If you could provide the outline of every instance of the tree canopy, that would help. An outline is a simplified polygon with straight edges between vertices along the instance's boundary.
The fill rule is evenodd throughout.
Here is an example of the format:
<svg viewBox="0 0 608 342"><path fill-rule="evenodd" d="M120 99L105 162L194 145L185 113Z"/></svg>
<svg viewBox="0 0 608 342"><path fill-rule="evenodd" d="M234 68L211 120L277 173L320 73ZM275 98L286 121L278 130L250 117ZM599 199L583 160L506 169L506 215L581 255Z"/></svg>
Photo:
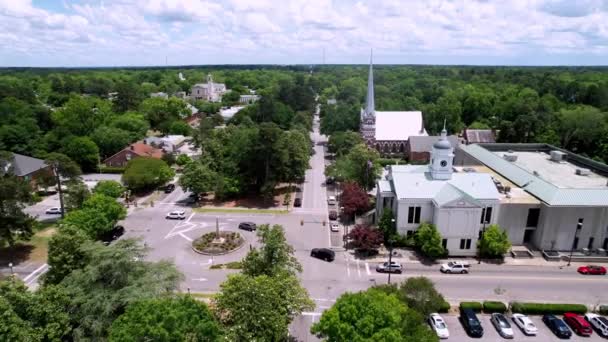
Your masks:
<svg viewBox="0 0 608 342"><path fill-rule="evenodd" d="M174 171L169 167L165 161L159 159L148 157L139 157L129 161L122 176L122 182L129 188L135 191L139 191L148 190L164 184L174 177Z"/></svg>
<svg viewBox="0 0 608 342"><path fill-rule="evenodd" d="M511 244L506 231L495 224L491 224L493 225L488 226L483 233L481 238L478 242L478 246L479 250L481 256L485 257L494 258L502 258L505 253L511 248Z"/></svg>

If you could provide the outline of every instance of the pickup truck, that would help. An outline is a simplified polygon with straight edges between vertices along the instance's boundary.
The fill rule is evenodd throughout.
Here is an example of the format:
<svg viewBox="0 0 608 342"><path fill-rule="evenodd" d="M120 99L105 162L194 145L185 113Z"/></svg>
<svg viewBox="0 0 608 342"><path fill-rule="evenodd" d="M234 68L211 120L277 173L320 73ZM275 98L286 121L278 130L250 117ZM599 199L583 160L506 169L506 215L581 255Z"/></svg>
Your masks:
<svg viewBox="0 0 608 342"><path fill-rule="evenodd" d="M455 273L464 274L469 273L469 269L470 265L468 262L451 261L449 262L441 265L440 271L443 273Z"/></svg>

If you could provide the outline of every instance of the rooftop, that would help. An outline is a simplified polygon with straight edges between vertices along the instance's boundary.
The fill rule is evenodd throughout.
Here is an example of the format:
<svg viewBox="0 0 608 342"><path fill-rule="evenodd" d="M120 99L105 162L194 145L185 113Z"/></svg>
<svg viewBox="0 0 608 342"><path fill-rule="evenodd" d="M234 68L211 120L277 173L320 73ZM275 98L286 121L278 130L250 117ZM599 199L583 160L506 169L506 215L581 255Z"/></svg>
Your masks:
<svg viewBox="0 0 608 342"><path fill-rule="evenodd" d="M376 125L375 139L378 141L404 141L408 140L410 136L426 136L427 134L423 127L422 113L419 111L375 111Z"/></svg>
<svg viewBox="0 0 608 342"><path fill-rule="evenodd" d="M433 144L439 140L441 136L412 136L409 140L409 144L411 152L432 152ZM459 139L456 135L447 136L447 138L453 148L458 147L459 143Z"/></svg>
<svg viewBox="0 0 608 342"><path fill-rule="evenodd" d="M491 169L486 166L480 165L480 166L455 167L456 172L479 173L483 173L490 174L495 185L499 193L500 203L536 204L541 203L538 199L528 193L523 189L519 187ZM509 191L506 191L507 187Z"/></svg>

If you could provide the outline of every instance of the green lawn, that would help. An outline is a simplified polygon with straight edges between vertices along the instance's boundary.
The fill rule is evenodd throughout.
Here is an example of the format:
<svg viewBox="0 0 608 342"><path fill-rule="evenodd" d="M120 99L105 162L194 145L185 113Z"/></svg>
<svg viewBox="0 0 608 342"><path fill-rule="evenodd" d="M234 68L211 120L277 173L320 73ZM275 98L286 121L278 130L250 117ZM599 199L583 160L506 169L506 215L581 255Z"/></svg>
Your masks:
<svg viewBox="0 0 608 342"><path fill-rule="evenodd" d="M218 208L204 207L202 208L194 208L193 210L194 212L203 213L237 213L270 214L286 214L290 211L282 209L258 209L236 208L232 209L228 208Z"/></svg>
<svg viewBox="0 0 608 342"><path fill-rule="evenodd" d="M19 241L12 247L6 247L0 248L0 261L5 262L11 262L18 263L30 261L33 262L45 263L47 261L48 247L48 243L50 239L56 232L55 222L51 223L46 222L41 224L36 228L36 232L29 241Z"/></svg>

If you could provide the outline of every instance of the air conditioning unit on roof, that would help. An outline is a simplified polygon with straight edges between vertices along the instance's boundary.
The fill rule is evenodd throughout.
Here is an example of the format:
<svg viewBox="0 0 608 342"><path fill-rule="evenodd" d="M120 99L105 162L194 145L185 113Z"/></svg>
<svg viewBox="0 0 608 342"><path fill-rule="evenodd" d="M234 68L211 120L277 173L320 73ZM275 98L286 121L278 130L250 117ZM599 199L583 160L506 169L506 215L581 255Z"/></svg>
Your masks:
<svg viewBox="0 0 608 342"><path fill-rule="evenodd" d="M591 173L589 169L581 168L577 168L575 172L577 176L578 175L583 176L587 176Z"/></svg>
<svg viewBox="0 0 608 342"><path fill-rule="evenodd" d="M567 154L564 152L556 150L554 150L550 152L550 160L556 162L561 162L565 160Z"/></svg>
<svg viewBox="0 0 608 342"><path fill-rule="evenodd" d="M514 162L517 161L518 156L515 154L511 152L506 152L508 153L504 153L503 156L504 159L510 162Z"/></svg>

